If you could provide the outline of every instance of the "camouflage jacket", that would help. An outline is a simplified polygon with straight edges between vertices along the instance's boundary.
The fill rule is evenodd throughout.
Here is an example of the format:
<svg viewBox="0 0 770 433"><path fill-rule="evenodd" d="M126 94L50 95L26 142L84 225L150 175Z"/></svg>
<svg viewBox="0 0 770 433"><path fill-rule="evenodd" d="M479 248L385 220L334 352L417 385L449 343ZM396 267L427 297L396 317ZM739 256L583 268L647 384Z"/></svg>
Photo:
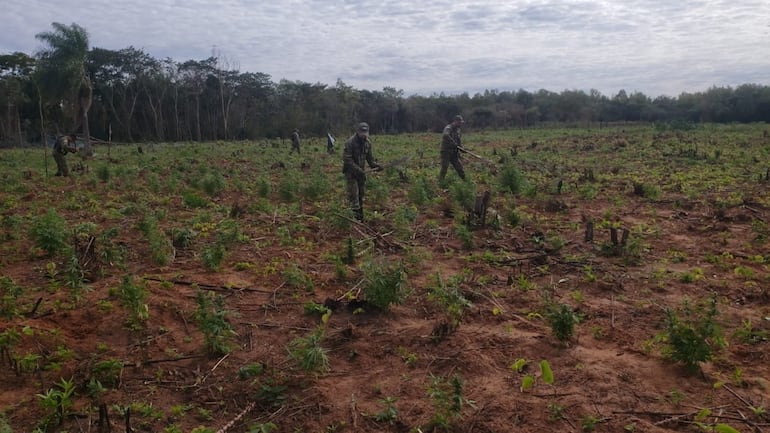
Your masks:
<svg viewBox="0 0 770 433"><path fill-rule="evenodd" d="M56 152L60 154L65 155L70 152L76 152L77 150L71 142L69 137L65 135L62 135L57 138L53 148L54 152Z"/></svg>
<svg viewBox="0 0 770 433"><path fill-rule="evenodd" d="M370 167L375 168L377 165L372 155L372 146L368 138L362 140L355 134L347 140L344 146L343 157L343 173L351 173L360 176L365 175L365 164L368 163Z"/></svg>
<svg viewBox="0 0 770 433"><path fill-rule="evenodd" d="M452 152L457 150L457 148L462 147L461 138L461 133L460 128L453 128L453 125L450 123L444 127L442 136L441 151L447 151Z"/></svg>

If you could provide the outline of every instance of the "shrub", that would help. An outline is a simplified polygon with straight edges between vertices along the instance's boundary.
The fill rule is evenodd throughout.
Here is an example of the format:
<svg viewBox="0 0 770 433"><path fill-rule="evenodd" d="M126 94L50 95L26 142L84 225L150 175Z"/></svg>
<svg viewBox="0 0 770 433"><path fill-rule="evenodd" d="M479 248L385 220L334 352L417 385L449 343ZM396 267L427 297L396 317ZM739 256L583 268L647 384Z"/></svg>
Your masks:
<svg viewBox="0 0 770 433"><path fill-rule="evenodd" d="M553 306L547 314L546 316L551 326L553 334L562 342L568 341L574 334L574 327L579 321L579 319L570 306L566 304L560 304L557 306Z"/></svg>
<svg viewBox="0 0 770 433"><path fill-rule="evenodd" d="M299 337L293 340L289 344L289 353L291 358L298 363L303 370L307 372L325 372L329 370L328 357L328 350L320 346L324 336L324 327L320 326L305 337Z"/></svg>
<svg viewBox="0 0 770 433"><path fill-rule="evenodd" d="M200 184L202 188L208 195L213 197L218 195L225 190L226 184L224 177L218 172L211 173L207 173L202 179Z"/></svg>
<svg viewBox="0 0 770 433"><path fill-rule="evenodd" d="M68 247L67 241L68 233L66 221L58 214L54 208L49 208L46 214L34 220L31 225L30 234L36 246L44 250L50 257Z"/></svg>
<svg viewBox="0 0 770 433"><path fill-rule="evenodd" d="M383 310L387 310L391 304L400 304L406 295L407 285L406 275L403 264L400 261L396 262L389 262L384 259L372 261L366 263L362 266L365 277L365 281L362 291L364 295L366 302L379 309Z"/></svg>
<svg viewBox="0 0 770 433"><path fill-rule="evenodd" d="M187 206L191 208L202 208L208 206L208 201L204 198L197 194L193 192L185 192L183 195L183 203Z"/></svg>
<svg viewBox="0 0 770 433"><path fill-rule="evenodd" d="M509 192L513 194L517 194L523 191L523 190L526 185L526 180L523 175L517 167L511 163L506 163L501 169L498 179L500 188L504 192Z"/></svg>
<svg viewBox="0 0 770 433"><path fill-rule="evenodd" d="M702 304L691 305L689 301L685 300L682 307L677 311L670 308L666 310L666 339L667 347L663 353L675 362L682 362L689 370L694 371L698 369L700 363L709 361L712 357L715 349L724 347L725 343L720 327L716 320L718 313L716 297L713 295Z"/></svg>
<svg viewBox="0 0 770 433"><path fill-rule="evenodd" d="M229 353L232 349L231 340L236 334L226 317L230 314L225 308L224 298L213 293L199 290L196 296L197 307L196 316L199 326L203 334L206 347L209 353L215 356L220 356Z"/></svg>

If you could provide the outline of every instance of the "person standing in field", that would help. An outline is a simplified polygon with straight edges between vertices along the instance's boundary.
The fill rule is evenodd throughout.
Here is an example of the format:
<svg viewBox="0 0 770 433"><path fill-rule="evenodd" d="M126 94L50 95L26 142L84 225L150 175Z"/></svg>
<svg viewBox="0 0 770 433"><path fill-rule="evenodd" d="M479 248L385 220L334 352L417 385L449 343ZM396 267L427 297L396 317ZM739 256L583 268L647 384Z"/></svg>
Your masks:
<svg viewBox="0 0 770 433"><path fill-rule="evenodd" d="M443 183L449 164L451 164L461 179L465 180L465 175L460 156L462 150L461 133L461 125L465 123L462 115L456 115L450 124L446 125L443 130L441 147L440 151L441 159L441 167L439 175L439 181Z"/></svg>
<svg viewBox="0 0 770 433"><path fill-rule="evenodd" d="M343 172L345 176L347 193L350 207L358 221L364 221L363 205L365 190L366 175L365 168L367 163L374 171L379 171L383 168L375 162L372 153L372 145L369 139L369 127L367 123L363 122L358 124L355 134L345 142L343 154Z"/></svg>
<svg viewBox="0 0 770 433"><path fill-rule="evenodd" d="M54 176L63 176L65 177L69 175L69 171L66 159L66 155L69 153L75 153L78 151L76 147L76 134L67 134L58 136L53 147L53 157L57 166L57 171Z"/></svg>
<svg viewBox="0 0 770 433"><path fill-rule="evenodd" d="M335 151L334 150L335 139L329 131L327 134L327 153L331 154Z"/></svg>
<svg viewBox="0 0 770 433"><path fill-rule="evenodd" d="M300 138L299 134L298 129L294 129L291 135L291 139L292 147L290 153L291 154L295 151L295 149L298 154L300 153Z"/></svg>

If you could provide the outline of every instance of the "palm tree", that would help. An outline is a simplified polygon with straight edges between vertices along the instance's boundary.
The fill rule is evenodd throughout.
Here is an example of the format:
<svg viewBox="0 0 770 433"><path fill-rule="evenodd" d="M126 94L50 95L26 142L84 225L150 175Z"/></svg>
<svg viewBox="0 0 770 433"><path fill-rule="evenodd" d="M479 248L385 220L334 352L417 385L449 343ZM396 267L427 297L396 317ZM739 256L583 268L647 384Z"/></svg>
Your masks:
<svg viewBox="0 0 770 433"><path fill-rule="evenodd" d="M75 23L68 26L60 23L52 22L53 31L37 33L36 38L49 46L36 53L38 61L38 87L41 94L39 98L49 104L59 105L75 119L71 132L76 133L82 126L82 131L85 138L85 147L82 152L87 156L91 155L90 134L88 119L88 113L92 100L92 84L86 72L86 62L89 49L88 31Z"/></svg>

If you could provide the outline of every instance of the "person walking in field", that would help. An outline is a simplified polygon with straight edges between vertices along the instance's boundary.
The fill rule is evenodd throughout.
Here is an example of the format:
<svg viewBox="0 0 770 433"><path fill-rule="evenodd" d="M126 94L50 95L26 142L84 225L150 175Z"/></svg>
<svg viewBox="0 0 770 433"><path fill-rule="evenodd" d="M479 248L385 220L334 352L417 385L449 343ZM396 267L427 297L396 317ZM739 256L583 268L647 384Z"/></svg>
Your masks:
<svg viewBox="0 0 770 433"><path fill-rule="evenodd" d="M343 172L345 176L347 193L350 207L358 221L363 221L364 217L363 206L365 191L366 174L365 169L367 163L374 171L379 171L383 168L375 162L372 153L372 145L369 139L369 127L367 123L363 122L358 124L355 134L348 139L344 145L343 158Z"/></svg>
<svg viewBox="0 0 770 433"><path fill-rule="evenodd" d="M290 153L291 154L295 151L295 149L298 154L300 153L300 138L299 134L298 129L294 129L291 135L291 141L292 147Z"/></svg>
<svg viewBox="0 0 770 433"><path fill-rule="evenodd" d="M76 134L67 134L58 136L53 147L53 157L57 166L57 171L54 176L63 176L65 177L69 175L69 170L66 159L66 155L69 153L75 153L78 151L76 147Z"/></svg>
<svg viewBox="0 0 770 433"><path fill-rule="evenodd" d="M463 149L461 139L461 125L465 123L462 115L456 115L450 124L446 125L442 134L442 140L440 152L441 158L441 167L439 175L439 181L443 183L449 164L451 164L461 179L465 180L465 174L460 157L460 153Z"/></svg>

